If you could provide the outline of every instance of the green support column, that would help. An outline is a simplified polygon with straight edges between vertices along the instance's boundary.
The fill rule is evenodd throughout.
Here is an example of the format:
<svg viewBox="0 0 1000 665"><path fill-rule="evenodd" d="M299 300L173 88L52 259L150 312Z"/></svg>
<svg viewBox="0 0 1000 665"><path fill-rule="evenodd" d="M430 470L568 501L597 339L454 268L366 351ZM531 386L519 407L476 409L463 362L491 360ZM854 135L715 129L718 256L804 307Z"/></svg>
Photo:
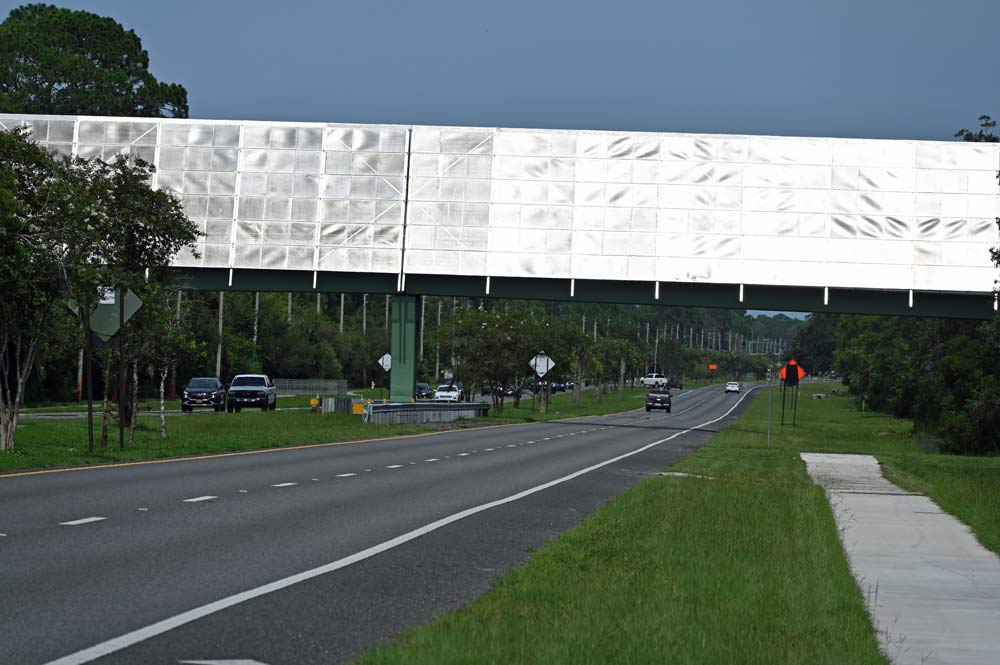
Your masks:
<svg viewBox="0 0 1000 665"><path fill-rule="evenodd" d="M402 295L393 295L391 299L391 345L390 402L409 402L413 400L418 366L418 350L419 308L416 296Z"/></svg>

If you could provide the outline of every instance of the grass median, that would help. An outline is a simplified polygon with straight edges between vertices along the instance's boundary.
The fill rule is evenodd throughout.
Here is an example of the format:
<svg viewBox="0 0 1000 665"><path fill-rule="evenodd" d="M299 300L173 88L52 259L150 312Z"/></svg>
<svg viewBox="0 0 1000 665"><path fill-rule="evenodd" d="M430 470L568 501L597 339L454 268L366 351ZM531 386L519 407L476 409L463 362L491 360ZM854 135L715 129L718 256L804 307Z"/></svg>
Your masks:
<svg viewBox="0 0 1000 665"><path fill-rule="evenodd" d="M135 444L119 451L117 422L110 429L108 447L93 454L87 453L87 419L34 420L22 422L17 431L17 446L14 451L0 452L0 472L21 469L155 459L191 455L375 438L431 431L431 427L418 425L366 425L360 416L341 414L314 414L307 411L273 412L248 411L240 413L222 413L168 418L168 435L166 439L160 437L158 417L141 416L138 420ZM99 417L95 421L95 436L100 436L100 421Z"/></svg>
<svg viewBox="0 0 1000 665"><path fill-rule="evenodd" d="M747 414L673 469L710 477L659 477L647 479L587 519L583 525L541 548L529 563L501 579L486 596L430 625L406 632L396 643L370 650L360 659L363 664L488 662L549 663L887 663L879 650L861 595L851 575L824 492L808 478L798 447L814 448L832 435L840 443L885 429L851 415L842 423L826 401L802 401L797 428L776 426L771 447L767 445L767 399L759 394ZM874 441L892 446L881 436Z"/></svg>

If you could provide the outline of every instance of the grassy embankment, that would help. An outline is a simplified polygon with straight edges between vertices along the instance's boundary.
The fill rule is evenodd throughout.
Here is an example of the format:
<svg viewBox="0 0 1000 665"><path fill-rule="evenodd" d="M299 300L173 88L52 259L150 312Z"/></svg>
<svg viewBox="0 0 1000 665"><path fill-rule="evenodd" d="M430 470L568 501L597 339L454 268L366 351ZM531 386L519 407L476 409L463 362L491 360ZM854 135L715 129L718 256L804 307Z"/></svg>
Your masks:
<svg viewBox="0 0 1000 665"><path fill-rule="evenodd" d="M808 399L813 392L829 392L833 384L805 384L797 428L774 425L771 446L767 444L767 398L762 392L746 415L673 469L715 478L658 477L646 480L590 517L583 525L540 549L528 564L500 580L489 594L431 625L406 632L396 644L367 651L362 663L518 662L523 663L887 663L878 649L859 591L852 579L826 497L807 475L800 451L870 453L884 462L893 479L911 488L926 490L945 508L972 524L983 543L997 551L996 513L1000 494L1000 459L967 459L942 456L926 451L912 434L911 423L879 414L857 412L852 399L840 395L821 400ZM780 415L780 392L773 392L775 419Z"/></svg>
<svg viewBox="0 0 1000 665"><path fill-rule="evenodd" d="M87 405L86 401L80 402L61 402L27 405L20 412L28 414L67 413L86 412ZM310 407L310 400L316 395L279 395L279 408L304 407ZM145 398L139 400L140 412L159 412L160 404L158 398ZM167 411L180 410L181 404L180 399L172 400L167 399L164 406ZM99 412L101 404L100 399L95 399L94 403L95 413ZM197 411L208 411L212 410L205 407L198 407Z"/></svg>
<svg viewBox="0 0 1000 665"><path fill-rule="evenodd" d="M160 439L158 415L140 416L135 445L121 452L117 448L118 435L116 422L112 423L108 447L93 454L87 452L86 419L22 421L17 433L17 448L12 452L0 453L0 472L31 468L129 461L315 443L357 440L431 431L437 427L416 425L364 425L360 416L332 414L321 416L302 411L265 413L257 410L248 410L237 414L210 414L167 418L168 438ZM605 395L599 404L593 400L593 391L587 391L580 409L572 407L571 395L558 394L546 419L618 412L641 407L643 391L631 390L620 401L615 393ZM521 408L502 418L493 417L480 419L485 422L521 422L533 420L527 402ZM309 396L279 399L279 407L308 405ZM95 413L95 434L100 435L100 413ZM534 419L544 418L536 413Z"/></svg>
<svg viewBox="0 0 1000 665"><path fill-rule="evenodd" d="M108 448L91 455L87 451L86 419L35 420L22 422L17 431L17 448L12 452L0 453L0 472L20 469L154 459L187 455L255 449L314 443L357 440L429 431L430 427L415 425L365 425L359 416L340 414L317 415L307 411L265 412L255 410L231 414L211 414L167 418L168 438L160 438L158 417L143 416L139 418L135 445L119 452L117 423L112 424ZM100 436L100 418L95 420L95 435Z"/></svg>

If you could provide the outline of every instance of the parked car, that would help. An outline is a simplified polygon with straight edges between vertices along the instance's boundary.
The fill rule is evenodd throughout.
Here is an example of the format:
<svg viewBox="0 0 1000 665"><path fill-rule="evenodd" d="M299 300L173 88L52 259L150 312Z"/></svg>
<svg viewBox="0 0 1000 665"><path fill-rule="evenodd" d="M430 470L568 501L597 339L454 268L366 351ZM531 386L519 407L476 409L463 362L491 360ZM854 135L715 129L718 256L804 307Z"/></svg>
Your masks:
<svg viewBox="0 0 1000 665"><path fill-rule="evenodd" d="M552 384L552 392L555 393L562 392L566 392L566 388L565 384L556 382Z"/></svg>
<svg viewBox="0 0 1000 665"><path fill-rule="evenodd" d="M415 399L432 399L434 394L428 383L417 383L415 389Z"/></svg>
<svg viewBox="0 0 1000 665"><path fill-rule="evenodd" d="M731 392L739 393L741 387L739 382L732 381L726 383L725 391L727 394Z"/></svg>
<svg viewBox="0 0 1000 665"><path fill-rule="evenodd" d="M456 402L461 401L461 391L458 386L451 384L444 384L438 386L434 393L433 401Z"/></svg>
<svg viewBox="0 0 1000 665"><path fill-rule="evenodd" d="M671 412L672 402L671 395L668 388L654 388L647 393L645 404L646 412L650 412L653 409L662 409L669 413Z"/></svg>
<svg viewBox="0 0 1000 665"><path fill-rule="evenodd" d="M238 412L244 407L258 407L262 410L275 410L277 406L277 399L276 390L272 381L266 375L250 374L236 375L230 386L227 399L227 412Z"/></svg>
<svg viewBox="0 0 1000 665"><path fill-rule="evenodd" d="M226 401L226 386L215 377L197 377L191 379L183 391L181 405L181 411L190 412L196 407L213 407L216 412L220 412L225 409Z"/></svg>

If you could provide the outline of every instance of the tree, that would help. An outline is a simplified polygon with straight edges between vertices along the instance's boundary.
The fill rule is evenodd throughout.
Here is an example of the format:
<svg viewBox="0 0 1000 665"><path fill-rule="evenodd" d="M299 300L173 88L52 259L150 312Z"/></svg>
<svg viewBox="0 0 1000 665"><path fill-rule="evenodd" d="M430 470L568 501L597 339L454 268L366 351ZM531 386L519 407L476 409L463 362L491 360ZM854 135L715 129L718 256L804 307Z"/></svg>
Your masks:
<svg viewBox="0 0 1000 665"><path fill-rule="evenodd" d="M997 124L988 114L979 116L980 128L975 132L963 128L954 135L957 138L961 138L967 142L996 142L1000 141L1000 136L992 131Z"/></svg>
<svg viewBox="0 0 1000 665"><path fill-rule="evenodd" d="M123 27L113 19L84 11L77 11L44 4L29 4L14 9L0 26L0 112L42 114L74 114L153 117L188 117L187 91L179 84L159 82L149 71L149 57L136 33Z"/></svg>
<svg viewBox="0 0 1000 665"><path fill-rule="evenodd" d="M97 299L100 286L134 286L157 274L181 248L192 246L199 232L186 216L178 199L168 192L154 190L148 185L152 167L140 161L119 160L114 164L69 157L57 159L29 140L24 131L0 132L0 254L5 258L0 264L0 449L13 449L18 413L42 337L46 334L52 309L65 295L73 298L82 312L89 312Z"/></svg>
<svg viewBox="0 0 1000 665"><path fill-rule="evenodd" d="M94 165L80 160L58 160L28 139L25 131L0 132L0 256L4 257L0 265L0 450L13 448L17 424L17 416L42 337L48 330L49 315L62 294L68 289L75 294L85 285L93 286L97 275L87 267L87 258L94 254L100 238L99 228L105 215L93 188Z"/></svg>

